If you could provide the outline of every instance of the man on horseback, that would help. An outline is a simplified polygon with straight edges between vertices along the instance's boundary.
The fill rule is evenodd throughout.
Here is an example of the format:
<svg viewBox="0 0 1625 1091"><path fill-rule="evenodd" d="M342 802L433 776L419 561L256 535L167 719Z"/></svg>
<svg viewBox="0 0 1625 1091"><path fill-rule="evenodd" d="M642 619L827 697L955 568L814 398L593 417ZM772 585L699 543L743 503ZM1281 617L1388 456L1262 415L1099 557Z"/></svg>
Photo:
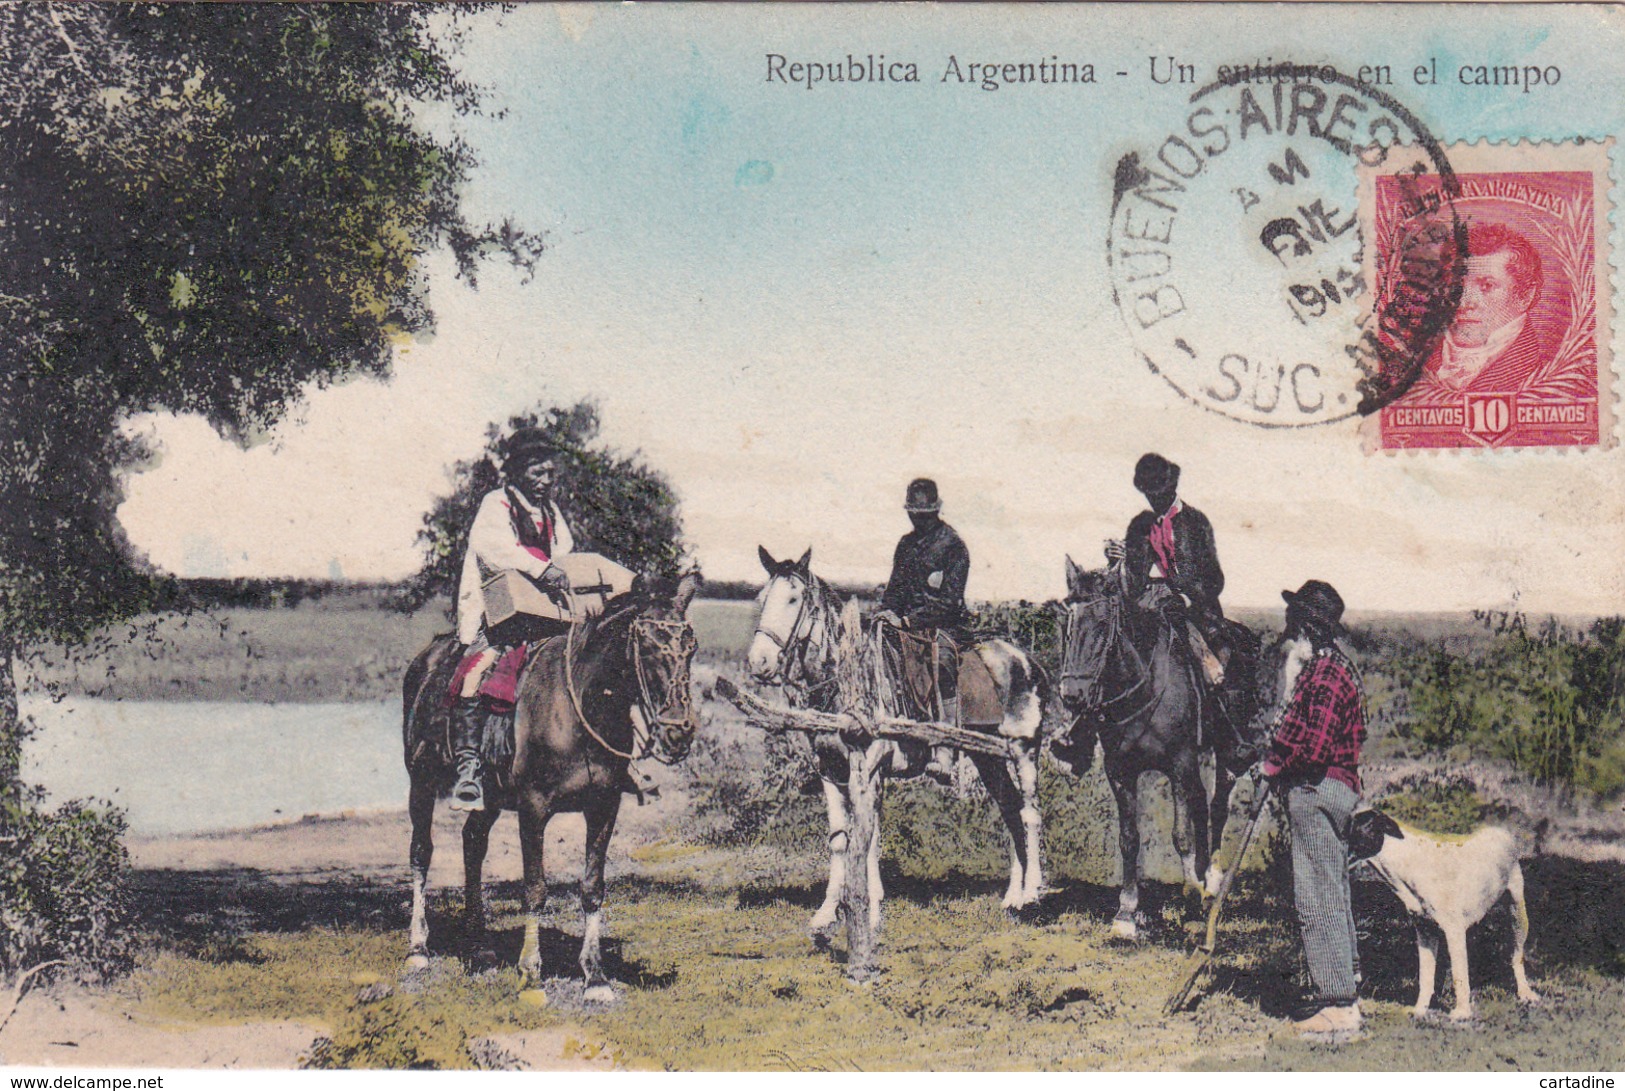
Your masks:
<svg viewBox="0 0 1625 1091"><path fill-rule="evenodd" d="M1141 456L1134 471L1134 487L1145 496L1151 508L1133 517L1123 541L1107 543L1107 558L1124 563L1127 596L1144 608L1160 610L1179 632L1186 634L1191 651L1211 684L1219 685L1225 676L1219 649L1228 650L1226 623L1218 600L1225 584L1211 523L1200 511L1185 504L1177 495L1180 467L1154 452Z"/></svg>
<svg viewBox="0 0 1625 1091"><path fill-rule="evenodd" d="M456 810L484 810L482 743L491 717L509 714L526 656L526 642L564 634L569 624L528 616L517 630L511 621L494 633L487 623L483 584L501 570L516 570L531 578L546 593L563 596L569 582L553 562L574 550L573 535L553 494L559 450L543 431L536 428L520 428L503 444L502 484L482 497L471 527L459 583L457 636L466 649L452 681L455 692L452 748L457 777L450 804ZM631 762L624 790L641 795L657 791L651 776Z"/></svg>
<svg viewBox="0 0 1625 1091"><path fill-rule="evenodd" d="M457 606L457 636L466 651L454 677L457 698L452 717L454 728L452 747L457 776L450 806L460 810L484 810L481 743L493 696L487 681L504 687L510 704L520 657L513 654L520 642L487 631L483 583L500 570L516 570L532 578L544 591L563 592L565 580L552 561L573 550L573 535L552 495L558 449L539 428L521 428L503 445L502 484L482 497L470 531L459 583ZM491 679L494 667L509 668Z"/></svg>
<svg viewBox="0 0 1625 1091"><path fill-rule="evenodd" d="M910 645L931 647L937 707L918 710L925 715L939 715L945 723L958 723L958 657L969 616L964 599L970 564L968 549L956 531L942 519L937 485L932 479L920 478L908 484L904 508L914 528L899 540L877 619L899 630L896 646L903 655ZM950 782L956 760L952 747L936 747L925 771L935 779Z"/></svg>

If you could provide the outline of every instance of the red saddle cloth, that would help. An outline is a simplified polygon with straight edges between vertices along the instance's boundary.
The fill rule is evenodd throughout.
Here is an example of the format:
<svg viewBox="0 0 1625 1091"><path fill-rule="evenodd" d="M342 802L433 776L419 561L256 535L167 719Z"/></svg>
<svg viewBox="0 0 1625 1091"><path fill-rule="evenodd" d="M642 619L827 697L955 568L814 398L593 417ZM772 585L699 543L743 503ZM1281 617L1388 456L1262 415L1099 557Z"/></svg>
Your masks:
<svg viewBox="0 0 1625 1091"><path fill-rule="evenodd" d="M486 673L479 687L477 695L489 702L495 712L505 712L511 710L515 704L518 682L531 650L530 645L520 643L509 648L501 654L497 661ZM447 708L460 698L466 678L477 666L485 650L464 655L454 672L446 697Z"/></svg>

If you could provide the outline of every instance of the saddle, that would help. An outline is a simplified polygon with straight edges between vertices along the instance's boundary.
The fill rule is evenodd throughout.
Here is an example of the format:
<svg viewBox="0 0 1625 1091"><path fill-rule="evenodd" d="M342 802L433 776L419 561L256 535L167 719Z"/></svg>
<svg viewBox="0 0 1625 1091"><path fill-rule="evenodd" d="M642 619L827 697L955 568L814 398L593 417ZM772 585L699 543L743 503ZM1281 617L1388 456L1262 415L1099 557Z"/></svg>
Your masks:
<svg viewBox="0 0 1625 1091"><path fill-rule="evenodd" d="M944 633L930 636L904 630L892 630L898 638L899 661L893 681L898 684L906 712L915 718L935 719L943 715L941 657L950 654L955 656L958 701L957 724L964 727L995 729L1004 721L1003 704L994 678L974 645L962 648Z"/></svg>

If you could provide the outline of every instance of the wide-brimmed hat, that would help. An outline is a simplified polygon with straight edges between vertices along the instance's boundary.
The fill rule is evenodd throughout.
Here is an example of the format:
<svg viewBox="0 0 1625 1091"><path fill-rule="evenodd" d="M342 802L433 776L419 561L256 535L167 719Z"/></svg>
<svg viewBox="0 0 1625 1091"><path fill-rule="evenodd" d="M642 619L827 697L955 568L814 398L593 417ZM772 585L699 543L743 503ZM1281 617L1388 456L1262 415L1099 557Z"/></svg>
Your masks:
<svg viewBox="0 0 1625 1091"><path fill-rule="evenodd" d="M1134 473L1133 484L1136 489L1144 493L1157 493L1170 491L1177 488L1181 468L1176 464L1156 453L1147 453L1137 461Z"/></svg>
<svg viewBox="0 0 1625 1091"><path fill-rule="evenodd" d="M920 478L909 483L906 493L905 511L923 513L940 511L941 504L935 480Z"/></svg>
<svg viewBox="0 0 1625 1091"><path fill-rule="evenodd" d="M501 444L502 468L505 474L514 475L524 470L528 465L554 457L559 453L559 447L541 428L525 427L517 430Z"/></svg>
<svg viewBox="0 0 1625 1091"><path fill-rule="evenodd" d="M1307 581L1295 592L1283 590L1281 594L1290 611L1297 611L1308 618L1326 625L1336 634L1347 631L1340 621L1345 607L1341 596L1331 585L1323 581L1311 579Z"/></svg>

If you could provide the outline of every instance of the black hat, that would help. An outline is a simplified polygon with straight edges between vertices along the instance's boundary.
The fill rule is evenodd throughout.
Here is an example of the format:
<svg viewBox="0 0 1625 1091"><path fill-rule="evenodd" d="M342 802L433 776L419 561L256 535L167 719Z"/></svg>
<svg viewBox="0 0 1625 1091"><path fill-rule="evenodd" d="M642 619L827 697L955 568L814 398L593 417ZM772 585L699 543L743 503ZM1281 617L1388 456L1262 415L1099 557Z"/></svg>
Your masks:
<svg viewBox="0 0 1625 1091"><path fill-rule="evenodd" d="M509 436L501 446L503 472L511 476L521 472L529 465L555 456L559 450L558 445L541 429L533 427L522 427Z"/></svg>
<svg viewBox="0 0 1625 1091"><path fill-rule="evenodd" d="M1335 635L1346 631L1340 621L1345 607L1342 598L1331 585L1323 581L1311 579L1307 581L1295 592L1283 590L1281 594L1290 611L1296 610L1307 618L1320 622L1330 628Z"/></svg>
<svg viewBox="0 0 1625 1091"><path fill-rule="evenodd" d="M941 507L937 486L933 479L919 478L911 482L906 489L905 510L909 512L938 512Z"/></svg>
<svg viewBox="0 0 1625 1091"><path fill-rule="evenodd" d="M1157 493L1170 491L1177 488L1180 472L1180 466L1155 453L1147 453L1138 460L1134 473L1133 484L1136 489L1144 493Z"/></svg>

